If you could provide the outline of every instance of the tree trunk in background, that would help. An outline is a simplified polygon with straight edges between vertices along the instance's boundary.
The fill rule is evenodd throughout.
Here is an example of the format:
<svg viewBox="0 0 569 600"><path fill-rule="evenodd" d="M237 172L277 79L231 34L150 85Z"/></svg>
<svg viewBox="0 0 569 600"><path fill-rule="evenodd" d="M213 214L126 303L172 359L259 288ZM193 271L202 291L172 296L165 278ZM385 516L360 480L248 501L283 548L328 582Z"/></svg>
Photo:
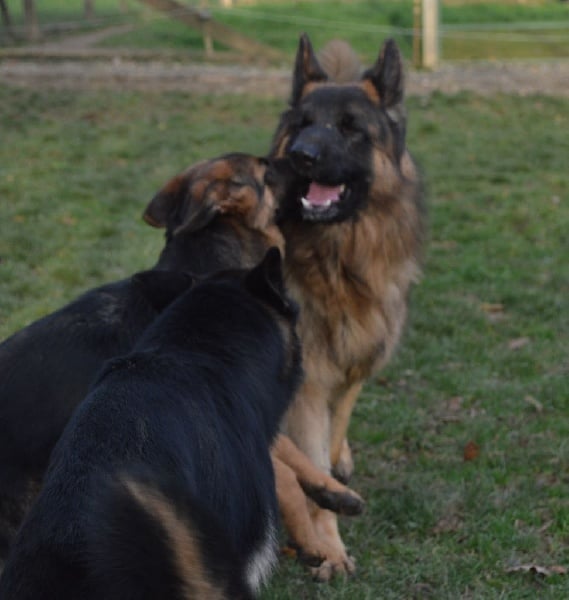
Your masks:
<svg viewBox="0 0 569 600"><path fill-rule="evenodd" d="M5 0L0 0L0 10L2 17L2 21L6 29L7 35L10 40L12 40L15 38L14 33L12 29L12 24L10 14L7 7Z"/></svg>
<svg viewBox="0 0 569 600"><path fill-rule="evenodd" d="M23 5L26 27L26 34L29 41L35 41L39 40L41 36L37 16L35 5L35 0L23 0Z"/></svg>
<svg viewBox="0 0 569 600"><path fill-rule="evenodd" d="M95 0L84 0L84 17L88 20L92 20L95 18L94 1Z"/></svg>

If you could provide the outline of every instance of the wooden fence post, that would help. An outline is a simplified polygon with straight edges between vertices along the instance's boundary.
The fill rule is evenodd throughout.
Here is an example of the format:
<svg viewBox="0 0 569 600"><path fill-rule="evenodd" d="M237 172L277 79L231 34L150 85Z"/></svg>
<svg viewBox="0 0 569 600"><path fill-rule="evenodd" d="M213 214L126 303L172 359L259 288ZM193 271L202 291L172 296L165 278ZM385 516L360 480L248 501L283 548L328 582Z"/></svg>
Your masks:
<svg viewBox="0 0 569 600"><path fill-rule="evenodd" d="M421 12L421 6L422 0L413 0L413 67L418 68L422 67L421 52L422 27Z"/></svg>
<svg viewBox="0 0 569 600"><path fill-rule="evenodd" d="M439 0L422 0L422 67L433 69L438 65L439 61Z"/></svg>
<svg viewBox="0 0 569 600"><path fill-rule="evenodd" d="M26 31L27 37L29 41L37 41L41 37L40 32L35 5L35 0L23 0L23 4L26 27Z"/></svg>

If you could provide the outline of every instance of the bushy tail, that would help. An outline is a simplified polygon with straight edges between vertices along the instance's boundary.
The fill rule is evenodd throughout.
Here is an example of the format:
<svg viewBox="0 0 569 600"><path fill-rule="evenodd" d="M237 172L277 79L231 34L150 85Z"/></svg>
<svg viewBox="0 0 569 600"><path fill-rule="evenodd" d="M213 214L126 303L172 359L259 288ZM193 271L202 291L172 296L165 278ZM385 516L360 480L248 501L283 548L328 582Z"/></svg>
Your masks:
<svg viewBox="0 0 569 600"><path fill-rule="evenodd" d="M332 39L317 52L317 58L320 65L331 80L337 83L346 83L358 81L361 77L363 69L358 56L352 47L345 41L338 39Z"/></svg>
<svg viewBox="0 0 569 600"><path fill-rule="evenodd" d="M224 600L235 599L250 600L252 596L244 581L242 565L236 552L232 551L216 522L215 516L172 486L159 485L153 481L137 477L123 476L105 484L96 492L87 560L98 596L111 600L154 600L161 598L176 600Z"/></svg>

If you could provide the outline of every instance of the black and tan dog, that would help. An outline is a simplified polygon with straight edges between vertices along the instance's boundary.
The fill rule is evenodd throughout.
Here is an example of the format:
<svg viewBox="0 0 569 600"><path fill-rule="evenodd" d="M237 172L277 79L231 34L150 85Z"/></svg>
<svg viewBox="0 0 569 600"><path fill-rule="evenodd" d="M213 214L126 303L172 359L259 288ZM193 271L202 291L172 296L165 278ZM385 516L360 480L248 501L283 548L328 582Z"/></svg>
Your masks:
<svg viewBox="0 0 569 600"><path fill-rule="evenodd" d="M91 290L63 308L37 321L10 337L0 345L0 370L2 377L0 388L0 559L6 555L10 540L38 489L51 452L72 412L85 395L91 382L105 360L130 350L136 340L159 312L142 292L136 280L130 278ZM151 201L144 214L144 219L157 227L166 227L166 243L154 270L188 271L198 275L232 267L250 267L257 263L271 246L283 247L282 237L274 224L274 202L270 189L264 186L265 161L249 155L231 154L198 164L172 179Z"/></svg>
<svg viewBox="0 0 569 600"><path fill-rule="evenodd" d="M225 599L253 598L276 562L278 510L269 448L301 377L301 349L294 329L298 308L284 295L280 252L274 247L253 270L223 272L200 281L172 302L139 339L131 353L108 362L66 428L53 453L42 490L18 534L0 581L0 596L5 600L126 599L189 598Z"/></svg>
<svg viewBox="0 0 569 600"><path fill-rule="evenodd" d="M279 206L278 221L286 241L285 278L287 288L300 307L299 333L303 346L305 380L286 418L286 432L319 468L346 479L351 475L352 463L346 434L352 409L365 380L388 362L401 336L406 320L410 287L419 278L424 231L424 216L420 178L405 145L406 118L403 103L403 73L401 56L393 40L385 43L375 64L356 81L341 84L330 80L316 58L308 38L304 34L300 41L294 73L290 108L283 113L272 144L273 164L266 179L274 188ZM321 579L328 579L335 571L352 572L355 567L339 536L335 514L314 508L312 521L326 559L315 574Z"/></svg>
<svg viewBox="0 0 569 600"><path fill-rule="evenodd" d="M248 155L234 153L194 165L168 182L156 195L145 210L144 219L153 226L166 228L166 244L153 271L144 277L144 285L154 282L155 293L150 298L138 276L93 289L61 309L28 326L0 345L0 370L3 376L0 391L0 569L16 530L38 491L52 450L74 409L84 397L90 384L106 359L129 351L142 332L175 295L184 277L175 278L172 273L188 270L198 275L234 267L251 267L262 258L269 247L283 247L283 238L274 223L274 202L271 190L264 185L265 160ZM279 437L274 458L277 471L290 485L278 487L289 535L302 548L301 556L317 558L315 537L304 525L308 517L292 507L292 498L299 498L303 489L322 504L340 512L352 514L362 509L361 499L347 488L339 487L324 473L320 472L285 439Z"/></svg>

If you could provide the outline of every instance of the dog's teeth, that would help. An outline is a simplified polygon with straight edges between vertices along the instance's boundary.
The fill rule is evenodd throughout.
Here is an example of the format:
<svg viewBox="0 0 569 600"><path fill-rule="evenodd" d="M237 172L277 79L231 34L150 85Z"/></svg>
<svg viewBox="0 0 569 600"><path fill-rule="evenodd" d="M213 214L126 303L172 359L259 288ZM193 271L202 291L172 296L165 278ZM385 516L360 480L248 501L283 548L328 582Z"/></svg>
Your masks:
<svg viewBox="0 0 569 600"><path fill-rule="evenodd" d="M340 191L341 195L345 190L345 186L346 188L345 184L342 184L340 187Z"/></svg>
<svg viewBox="0 0 569 600"><path fill-rule="evenodd" d="M301 200L303 207L308 209L311 208L311 203L304 197L302 197Z"/></svg>

